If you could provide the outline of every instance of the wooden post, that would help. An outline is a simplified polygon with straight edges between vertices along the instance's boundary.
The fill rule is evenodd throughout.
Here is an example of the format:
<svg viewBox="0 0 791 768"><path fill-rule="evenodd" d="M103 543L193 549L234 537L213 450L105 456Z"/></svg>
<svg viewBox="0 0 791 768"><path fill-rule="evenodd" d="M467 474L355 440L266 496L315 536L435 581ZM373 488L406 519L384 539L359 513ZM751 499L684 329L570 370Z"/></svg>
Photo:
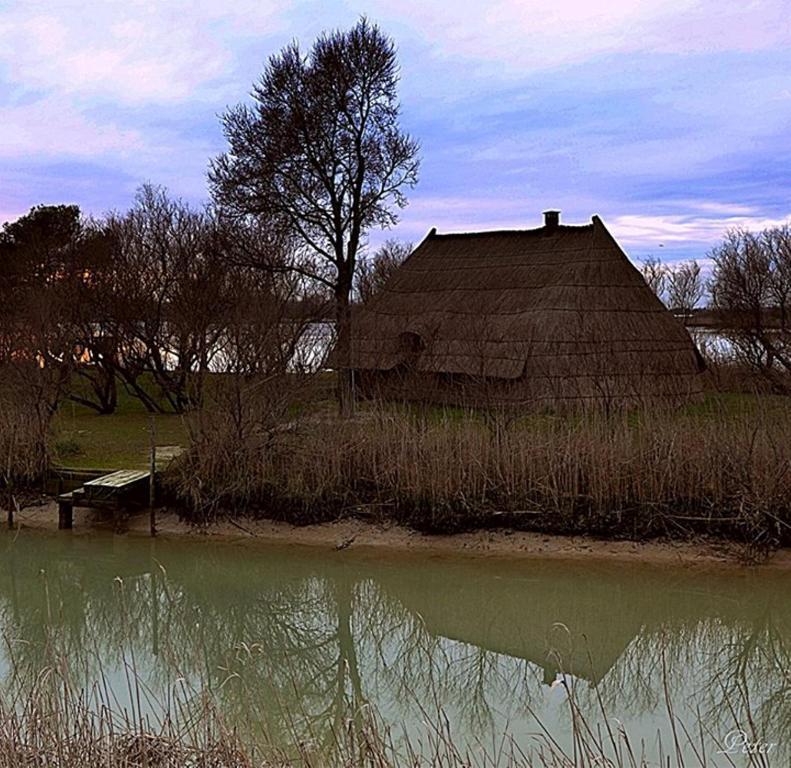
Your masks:
<svg viewBox="0 0 791 768"><path fill-rule="evenodd" d="M58 501L59 520L58 525L59 530L68 530L73 528L73 499L60 497Z"/></svg>
<svg viewBox="0 0 791 768"><path fill-rule="evenodd" d="M156 443L155 422L152 414L149 419L150 454L149 497L150 535L156 537L155 486L156 464Z"/></svg>

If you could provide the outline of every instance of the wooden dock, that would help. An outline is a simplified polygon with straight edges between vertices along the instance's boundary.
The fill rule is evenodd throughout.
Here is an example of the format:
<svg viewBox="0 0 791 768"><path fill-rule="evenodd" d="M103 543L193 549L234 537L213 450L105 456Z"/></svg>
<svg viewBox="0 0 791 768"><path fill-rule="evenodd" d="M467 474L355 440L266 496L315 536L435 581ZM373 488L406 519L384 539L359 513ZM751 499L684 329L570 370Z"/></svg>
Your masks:
<svg viewBox="0 0 791 768"><path fill-rule="evenodd" d="M107 509L117 514L136 508L143 508L148 505L152 478L150 471L136 470L118 470L86 481L83 486L66 493L58 494L59 529L71 529L73 525L73 511L75 507L85 507Z"/></svg>

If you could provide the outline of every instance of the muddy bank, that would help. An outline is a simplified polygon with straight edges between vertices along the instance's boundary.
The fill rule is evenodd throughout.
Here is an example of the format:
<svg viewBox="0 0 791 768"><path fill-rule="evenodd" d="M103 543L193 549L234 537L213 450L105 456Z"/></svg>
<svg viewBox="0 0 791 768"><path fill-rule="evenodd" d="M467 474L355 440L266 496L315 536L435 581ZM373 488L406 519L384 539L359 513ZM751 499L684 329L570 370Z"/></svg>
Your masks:
<svg viewBox="0 0 791 768"><path fill-rule="evenodd" d="M394 524L380 524L354 519L302 526L275 521L246 519L222 521L205 528L196 527L182 520L172 511L160 510L157 515L158 536L165 538L185 538L218 541L289 544L335 550L349 549L424 552L430 555L465 555L477 557L588 559L672 565L744 567L743 553L738 546L718 541L697 540L692 542L655 540L644 542L602 540L585 536L560 536L508 530L477 531L445 535L426 535ZM57 505L50 500L24 508L17 516L17 523L22 529L57 530ZM74 529L62 535L89 535L93 530L113 530L112 518L92 510L80 508L74 510ZM131 516L124 528L125 535L148 536L149 520L147 512ZM757 567L791 570L791 550L783 548Z"/></svg>

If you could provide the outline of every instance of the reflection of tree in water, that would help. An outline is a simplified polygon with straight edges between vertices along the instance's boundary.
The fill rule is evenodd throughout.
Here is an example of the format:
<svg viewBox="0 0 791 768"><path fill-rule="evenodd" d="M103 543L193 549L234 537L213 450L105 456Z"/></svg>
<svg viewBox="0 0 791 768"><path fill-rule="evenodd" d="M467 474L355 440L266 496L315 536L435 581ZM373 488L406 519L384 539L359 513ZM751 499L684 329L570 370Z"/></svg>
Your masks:
<svg viewBox="0 0 791 768"><path fill-rule="evenodd" d="M672 698L699 705L710 722L730 718L723 702L749 690L752 713L770 735L791 730L789 683L791 624L781 582L756 591L756 584L705 579L695 574L667 583L653 574L581 573L566 566L533 567L528 579L523 571L424 563L390 567L323 555L299 556L278 552L159 546L123 541L107 553L107 541L31 540L20 541L0 559L0 623L9 635L29 642L14 644L14 658L29 677L51 660L53 645L87 681L109 668L123 669L132 654L151 691L167 691L181 677L195 689L194 706L201 705L200 689L209 690L226 718L240 730L285 744L296 733L307 742L326 743L334 729L358 726L361 706L369 700L393 722L420 720L420 711L449 710L456 730L485 739L503 720L503 707L520 713L540 702L542 687L562 671L590 684L577 687L582 709L597 713L599 696L610 713L646 713L662 708L664 667Z"/></svg>
<svg viewBox="0 0 791 768"><path fill-rule="evenodd" d="M33 679L41 668L52 664L57 656L74 660L73 668L79 666L85 670L98 671L98 659L92 658L89 652L99 638L86 633L86 628L97 623L96 611L109 611L113 620L101 623L104 629L99 646L105 663L112 664L120 659L117 649L124 642L136 642L136 627L126 628L117 621L117 589L111 576L93 583L87 591L81 568L73 562L61 561L52 563L31 561L26 554L11 546L3 555L0 565L0 624L4 630L8 653L13 649L16 675L23 680Z"/></svg>
<svg viewBox="0 0 791 768"><path fill-rule="evenodd" d="M531 692L527 680L533 671L523 661L506 657L475 645L452 642L428 631L421 616L406 610L402 604L384 591L379 583L372 578L358 584L357 593L355 635L360 656L364 661L367 687L378 693L377 700L386 702L388 708L398 711L402 719L414 715L416 701L430 714L452 705L459 727L475 736L490 732L494 725L493 712L499 700L515 699L526 700Z"/></svg>
<svg viewBox="0 0 791 768"><path fill-rule="evenodd" d="M721 733L726 732L728 723L734 720L742 724L754 723L757 731L771 735L791 733L791 625L780 615L759 610L751 621L735 620L727 622L720 618L698 622L689 640L690 645L698 650L696 666L689 668L688 674L694 675L698 692L696 699L705 719ZM664 643L675 652L668 660L669 677L678 691L682 686L680 667L674 663L679 652L677 639L669 634Z"/></svg>
<svg viewBox="0 0 791 768"><path fill-rule="evenodd" d="M133 564L118 563L108 572L92 559L64 561L46 553L18 552L0 562L0 622L11 640L16 684L34 680L39 669L67 659L70 671L89 681L134 664L145 676L146 689L165 691L179 677L211 692L229 718L242 727L264 728L272 739L291 726L284 718L286 700L293 705L298 690L301 711L289 714L311 730L330 716L339 722L363 694L351 636L351 585L342 579L331 581L306 574L282 580L275 574L257 573L265 581L261 590L251 589L252 574L240 573L241 582L218 582L204 577L205 565L164 572L147 560ZM113 570L123 574L119 580L110 575Z"/></svg>
<svg viewBox="0 0 791 768"><path fill-rule="evenodd" d="M331 581L314 576L282 583L263 584L259 591L243 590L231 599L217 601L217 592L186 589L170 571L162 589L170 596L159 622L161 662L155 667L159 687L165 686L175 673L194 681L194 687L209 690L229 722L277 742L295 732L305 739L322 741L331 737L329 726L340 727L348 717L358 712L363 699L362 684L352 636L353 584L342 578Z"/></svg>

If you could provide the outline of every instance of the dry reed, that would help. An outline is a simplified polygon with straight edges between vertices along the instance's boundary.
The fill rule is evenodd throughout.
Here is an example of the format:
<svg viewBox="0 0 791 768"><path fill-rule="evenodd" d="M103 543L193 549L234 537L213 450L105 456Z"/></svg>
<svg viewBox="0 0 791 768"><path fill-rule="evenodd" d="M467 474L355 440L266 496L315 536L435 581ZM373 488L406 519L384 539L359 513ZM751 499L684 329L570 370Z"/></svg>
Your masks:
<svg viewBox="0 0 791 768"><path fill-rule="evenodd" d="M613 536L687 535L696 532L723 534L764 550L791 540L791 409L770 399L730 400L720 398L686 412L658 411L567 417L535 416L515 421L447 410L417 411L383 406L370 408L351 421L315 417L245 438L224 427L221 413L173 469L170 482L197 518L206 520L224 511L243 512L306 522L366 510L430 531L454 530L495 523L562 532L585 532Z"/></svg>
<svg viewBox="0 0 791 768"><path fill-rule="evenodd" d="M611 768L706 768L736 764L703 721L688 725L673 711L668 690L664 690L671 744L657 744L658 758L646 753L646 745L631 738L626 727L609 713L599 697L597 714L586 713L577 698L577 683L569 676L563 682L571 723L570 746L562 746L528 707L538 726L528 745L519 746L507 733L494 743L460 746L444 713L423 711L423 731L417 741L407 736L395 739L381 717L366 705L339 724L330 745L317 750L294 734L293 744L274 745L265 738L259 742L242 741L231 724L225 721L207 691L187 688L183 679L179 679L156 715L145 712L142 703L151 701L152 693L137 675L133 652L124 658L130 705L122 706L103 673L92 685L81 688L66 656L53 654L50 666L41 667L31 680L20 680L14 663L13 643L4 637L9 655L12 682L0 691L0 768L26 766L64 768L429 768L591 768L602 765ZM769 768L774 764L774 754L763 751L738 755L742 765ZM761 735L753 729L740 732L749 743L764 744ZM733 716L737 714L738 702L728 701Z"/></svg>
<svg viewBox="0 0 791 768"><path fill-rule="evenodd" d="M43 476L49 463L49 442L52 413L40 396L41 392L34 381L21 379L17 376L7 376L5 370L0 370L0 489L4 489L10 497L17 488L29 486Z"/></svg>

